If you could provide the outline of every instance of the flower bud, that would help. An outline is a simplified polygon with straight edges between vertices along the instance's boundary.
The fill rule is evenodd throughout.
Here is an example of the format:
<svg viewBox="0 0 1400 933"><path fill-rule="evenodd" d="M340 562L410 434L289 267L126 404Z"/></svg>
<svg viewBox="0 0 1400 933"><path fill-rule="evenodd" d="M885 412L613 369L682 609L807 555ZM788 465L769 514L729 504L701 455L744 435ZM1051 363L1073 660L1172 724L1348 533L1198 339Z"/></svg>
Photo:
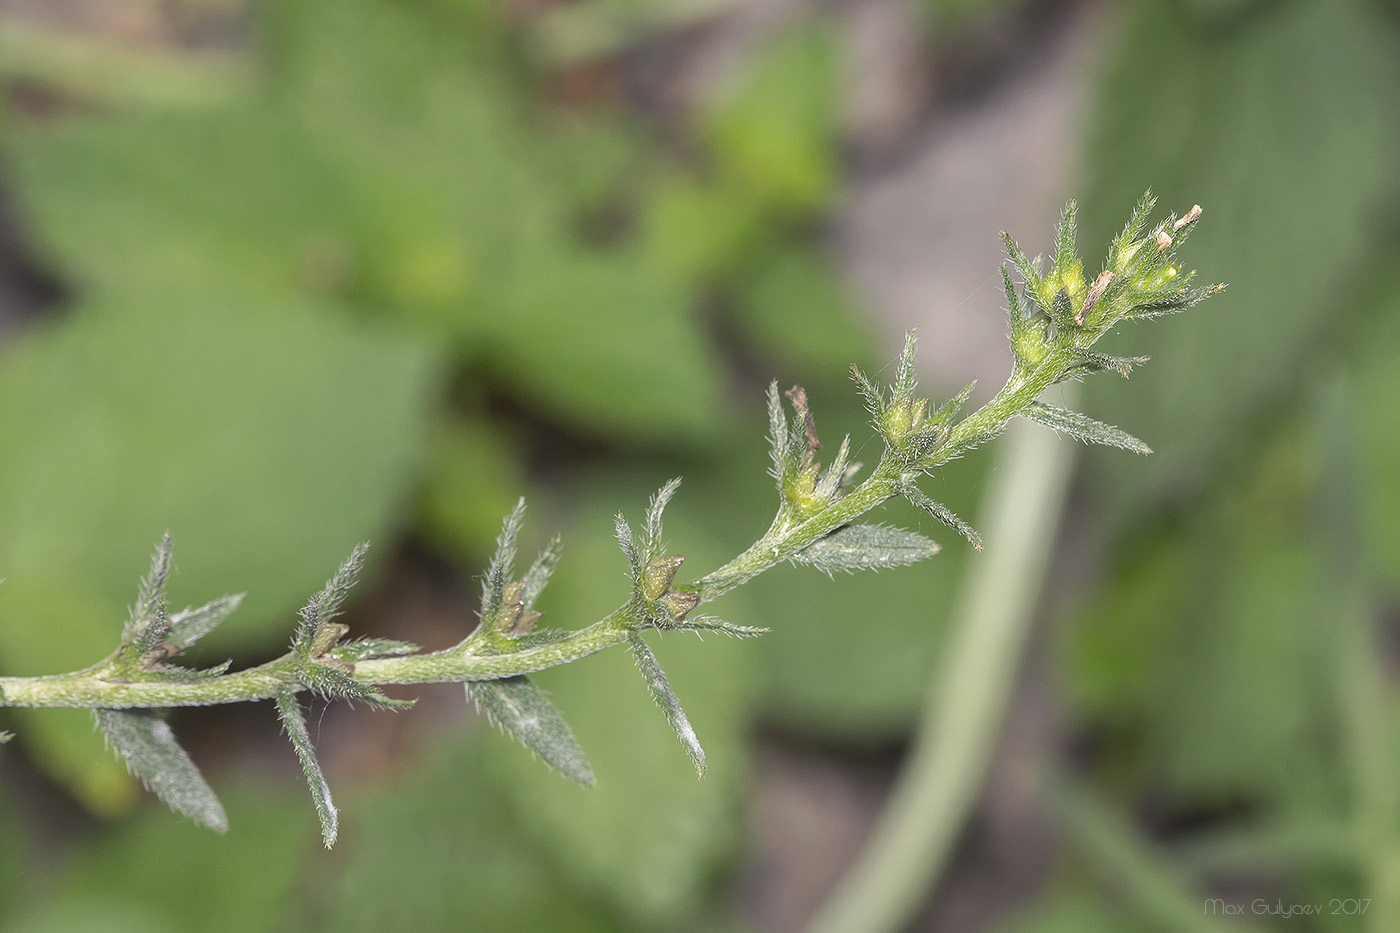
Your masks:
<svg viewBox="0 0 1400 933"><path fill-rule="evenodd" d="M645 598L649 600L657 600L670 588L679 568L686 559L681 554L653 559L642 571L642 587Z"/></svg>
<svg viewBox="0 0 1400 933"><path fill-rule="evenodd" d="M658 601L666 611L673 623L680 623L699 603L699 595L695 593L671 590L660 597Z"/></svg>

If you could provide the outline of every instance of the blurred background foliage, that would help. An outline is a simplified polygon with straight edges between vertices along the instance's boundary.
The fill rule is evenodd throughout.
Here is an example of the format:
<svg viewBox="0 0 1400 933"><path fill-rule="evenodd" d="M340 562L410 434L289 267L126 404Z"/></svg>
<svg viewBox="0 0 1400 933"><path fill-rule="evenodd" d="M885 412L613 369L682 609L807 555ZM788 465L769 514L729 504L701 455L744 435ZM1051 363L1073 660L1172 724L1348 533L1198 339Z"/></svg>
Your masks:
<svg viewBox="0 0 1400 933"><path fill-rule="evenodd" d="M608 521L678 473L686 482L668 514L673 546L701 574L759 535L771 510L760 393L769 378L805 384L823 437L869 437L845 368L882 369L895 345L860 306L831 255L829 231L852 171L844 114L850 60L833 6L802 4L750 35L715 85L682 107L645 81L648 65L754 7L739 0L541 3L486 0L133 1L129 0L105 21L78 2L45 19L23 3L0 4L1 168L10 302L0 366L0 662L7 675L67 671L107 654L151 541L175 532L178 602L247 589L248 602L204 651L250 663L281 652L296 608L359 539L375 541L371 580L352 618L356 631L446 646L473 624L473 587L501 517L523 491L534 545L561 530L566 554L543 606L556 625L580 625L613 608L623 576ZM1188 258L1231 289L1200 312L1129 338L1155 358L1132 382L1090 382L1086 411L1148 439L1156 456L1089 455L1063 550L1090 565L1054 584L1032 698L1059 711L1040 742L1071 777L1041 787L1057 843L1029 881L980 868L991 891L1021 890L1010 914L1000 892L971 925L928 908L928 930L1208 930L1200 898L1294 903L1373 897L1371 917L1247 918L1307 930L1395 929L1400 902L1395 627L1400 620L1400 368L1400 253L1400 13L1392 2L1158 2L1100 8L1077 184L1088 267L1147 186L1171 208L1208 207ZM662 640L658 649L713 762L699 783L620 651L540 675L595 765L597 789L572 787L468 714L456 691L426 689L419 712L326 711L319 732L346 825L335 853L320 853L313 814L268 709L181 711L172 720L227 802L232 830L217 838L145 799L78 711L7 712L19 740L0 760L0 923L13 930L311 929L738 929L754 923L763 867L752 855L764 745L794 746L839 763L887 769L925 694L968 548L944 533L945 551L926 567L832 581L784 568L725 598L724 618L773 630L754 642ZM911 15L944 52L1013 23L1053 21L1078 4L928 0ZM988 461L982 451L937 478L941 500L973 515Z"/></svg>

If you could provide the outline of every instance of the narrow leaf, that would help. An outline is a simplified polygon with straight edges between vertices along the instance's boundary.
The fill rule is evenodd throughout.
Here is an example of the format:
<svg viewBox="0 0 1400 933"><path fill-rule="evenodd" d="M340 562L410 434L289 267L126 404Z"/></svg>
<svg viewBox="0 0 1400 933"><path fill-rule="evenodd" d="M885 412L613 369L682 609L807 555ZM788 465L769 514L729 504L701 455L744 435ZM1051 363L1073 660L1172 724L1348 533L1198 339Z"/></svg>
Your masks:
<svg viewBox="0 0 1400 933"><path fill-rule="evenodd" d="M1007 264L1003 262L1001 267L1004 289L1008 304L1008 316L1013 328L1020 326L1025 317L1017 291L1012 281Z"/></svg>
<svg viewBox="0 0 1400 933"><path fill-rule="evenodd" d="M1110 256L1115 257L1137 238L1146 220L1150 215L1156 204L1156 199L1149 189L1139 200L1135 206L1128 222L1118 236L1114 239L1111 249Z"/></svg>
<svg viewBox="0 0 1400 933"><path fill-rule="evenodd" d="M681 479L677 477L670 480L652 497L646 516L643 539L642 556L643 563L649 563L662 555L662 517L665 508L681 484Z"/></svg>
<svg viewBox="0 0 1400 933"><path fill-rule="evenodd" d="M969 398L977 385L975 380L966 385L959 393L937 408L930 416L930 421L945 424L949 424Z"/></svg>
<svg viewBox="0 0 1400 933"><path fill-rule="evenodd" d="M1222 282L1195 289L1184 288L1165 298L1135 306L1126 316L1132 319L1147 320L1178 313L1192 307L1209 298L1224 291L1226 287Z"/></svg>
<svg viewBox="0 0 1400 933"><path fill-rule="evenodd" d="M1016 266L1026 287L1026 291L1035 299L1040 295L1042 281L1035 263L1028 258L1008 232L1003 231L1001 235L1009 257Z"/></svg>
<svg viewBox="0 0 1400 933"><path fill-rule="evenodd" d="M483 619L489 618L501 608L505 588L509 580L516 554L516 542L523 523L525 500L521 497L512 511L503 521L502 529L496 540L496 548L485 575L482 586L481 615Z"/></svg>
<svg viewBox="0 0 1400 933"><path fill-rule="evenodd" d="M570 728L557 708L537 686L524 676L472 682L465 684L467 694L495 725L503 729L561 775L581 785L590 787L595 784L595 777L585 756Z"/></svg>
<svg viewBox="0 0 1400 933"><path fill-rule="evenodd" d="M131 609L123 634L123 643L133 646L141 655L154 649L164 640L169 624L166 614L164 593L171 566L172 538L168 530L162 537L153 556L150 569L139 585L136 603Z"/></svg>
<svg viewBox="0 0 1400 933"><path fill-rule="evenodd" d="M915 331L911 330L906 333L904 346L897 364L896 379L893 388L893 395L895 399L903 399L912 398L916 389L915 366L916 337Z"/></svg>
<svg viewBox="0 0 1400 933"><path fill-rule="evenodd" d="M873 417L878 419L884 411L885 403L881 392L859 368L853 364L850 368L850 374L866 404L867 409Z"/></svg>
<svg viewBox="0 0 1400 933"><path fill-rule="evenodd" d="M223 833L229 828L225 811L197 767L178 743L167 722L150 709L94 709L94 717L97 724L133 774L174 811L216 832Z"/></svg>
<svg viewBox="0 0 1400 933"><path fill-rule="evenodd" d="M335 843L338 831L338 814L327 783L315 755L298 700L291 689L285 688L277 692L276 699L279 715L295 750L308 784L321 825L323 843L328 849Z"/></svg>
<svg viewBox="0 0 1400 933"><path fill-rule="evenodd" d="M369 547L368 543L361 543L355 547L333 576L328 579L323 589L309 599L305 606L300 610L296 636L296 644L302 648L309 646L320 628L337 616L362 566Z"/></svg>
<svg viewBox="0 0 1400 933"><path fill-rule="evenodd" d="M419 646L403 641L381 638L365 638L335 645L329 653L336 659L349 664L371 658L399 656L412 654L419 650Z"/></svg>
<svg viewBox="0 0 1400 933"><path fill-rule="evenodd" d="M1062 270L1070 268L1076 262L1075 251L1076 218L1077 204L1074 200L1069 200L1064 207L1056 231L1056 245L1055 268Z"/></svg>
<svg viewBox="0 0 1400 933"><path fill-rule="evenodd" d="M540 554L523 577L520 601L524 609L532 610L536 601L544 589L558 562L562 549L562 540L557 535Z"/></svg>
<svg viewBox="0 0 1400 933"><path fill-rule="evenodd" d="M789 471L791 455L788 424L777 382L775 381L769 384L766 396L769 419L770 456L772 461L772 475L777 482L781 491L783 480Z"/></svg>
<svg viewBox="0 0 1400 933"><path fill-rule="evenodd" d="M1140 440L1119 428L1099 422L1080 413L1039 402L1034 402L1021 412L1022 416L1085 442L1117 447L1142 454L1151 453L1151 449Z"/></svg>
<svg viewBox="0 0 1400 933"><path fill-rule="evenodd" d="M245 594L232 594L217 599L196 608L187 608L171 616L166 641L182 649L186 648L211 631L229 615L238 608Z"/></svg>
<svg viewBox="0 0 1400 933"><path fill-rule="evenodd" d="M629 567L629 573L634 586L638 588L641 584L641 561L633 531L622 514L618 513L615 517L615 533L620 546L627 559Z"/></svg>
<svg viewBox="0 0 1400 933"><path fill-rule="evenodd" d="M974 529L955 514L949 507L932 499L920 489L911 483L900 486L899 491L911 504L926 511L932 516L955 530L969 541L975 549L980 550L983 546L981 538Z"/></svg>
<svg viewBox="0 0 1400 933"><path fill-rule="evenodd" d="M814 496L830 500L840 489L847 478L850 442L850 436L846 435L830 465L813 488Z"/></svg>
<svg viewBox="0 0 1400 933"><path fill-rule="evenodd" d="M700 617L687 617L683 622L676 626L677 630L695 631L697 633L712 632L738 638L755 637L766 633L770 630L766 628L737 625L715 617L702 616Z"/></svg>
<svg viewBox="0 0 1400 933"><path fill-rule="evenodd" d="M303 684L317 694L328 699L336 699L365 702L381 708L403 709L412 707L417 701L393 699L384 694L375 686L355 680L346 666L321 661L308 664L298 672Z"/></svg>
<svg viewBox="0 0 1400 933"><path fill-rule="evenodd" d="M825 536L792 556L791 562L812 566L829 574L838 570L849 572L868 569L879 569L908 565L932 556L940 550L938 544L914 532L882 525L847 525Z"/></svg>
<svg viewBox="0 0 1400 933"><path fill-rule="evenodd" d="M629 645L636 664L643 676L651 696L664 713L693 763L699 776L703 777L706 766L705 754L679 700L670 686L654 654L639 633L633 631L629 636Z"/></svg>

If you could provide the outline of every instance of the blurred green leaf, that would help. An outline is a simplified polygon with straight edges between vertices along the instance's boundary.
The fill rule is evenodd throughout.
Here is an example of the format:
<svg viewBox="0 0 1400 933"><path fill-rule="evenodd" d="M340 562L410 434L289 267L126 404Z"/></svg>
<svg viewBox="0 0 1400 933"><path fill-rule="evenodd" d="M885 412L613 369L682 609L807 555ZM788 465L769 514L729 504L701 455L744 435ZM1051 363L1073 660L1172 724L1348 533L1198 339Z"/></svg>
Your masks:
<svg viewBox="0 0 1400 933"><path fill-rule="evenodd" d="M1111 722L1133 723L1142 731L1148 767L1178 804L1217 806L1242 797L1276 805L1314 795L1325 780L1318 774L1333 767L1318 744L1330 705L1326 676L1328 616L1320 588L1322 570L1315 555L1311 488L1317 477L1316 455L1293 424L1275 432L1230 483L1221 484L1182 527L1168 529L1130 568L1076 634L1078 662L1071 677ZM1262 762L1289 760L1289 769L1264 768Z"/></svg>
<svg viewBox="0 0 1400 933"><path fill-rule="evenodd" d="M838 120L837 47L832 34L815 23L777 34L767 48L759 51L727 97L707 116L705 132L718 174L752 196L763 198L786 210L799 213L823 208L834 191L839 173L834 145Z"/></svg>
<svg viewBox="0 0 1400 933"><path fill-rule="evenodd" d="M36 885L4 915L5 930L49 931L186 930L195 922L201 930L256 933L286 929L289 909L302 858L314 849L304 796L260 782L256 788L248 786L224 792L233 831L219 837L153 803L136 816L77 849L52 884Z"/></svg>
<svg viewBox="0 0 1400 933"><path fill-rule="evenodd" d="M271 14L264 94L207 113L80 120L22 136L15 145L21 188L45 245L67 277L90 287L143 287L157 294L172 283L238 286L345 300L357 310L411 321L556 421L594 423L604 432L686 440L718 430L722 395L713 343L691 316L684 283L660 274L627 249L598 250L584 242L579 217L629 149L621 132L572 133L541 121L527 104L523 74L479 35L470 41L457 17L432 3L416 7L359 0Z"/></svg>
<svg viewBox="0 0 1400 933"><path fill-rule="evenodd" d="M734 323L759 347L782 367L783 378L799 375L808 383L835 366L835 372L843 372L851 363L878 358L869 329L854 316L855 301L847 295L833 258L809 249L792 248L777 256L772 264L758 273L734 317Z"/></svg>
<svg viewBox="0 0 1400 933"><path fill-rule="evenodd" d="M1087 410L1140 436L1159 440L1163 449L1146 464L1099 457L1096 495L1115 505L1121 521L1137 503L1195 494L1226 458L1238 455L1243 430L1291 390L1302 362L1354 323L1348 287L1373 260L1385 210L1400 188L1400 113L1392 104L1392 89L1400 85L1400 28L1365 2L1273 4L1227 29L1209 29L1168 1L1136 5L1099 88L1087 168L1088 182L1081 222L1087 242L1107 242L1119 209L1149 187L1179 213L1199 202L1206 214L1191 243L1191 259L1206 281L1228 281L1231 288L1203 314L1167 324L1154 339L1151 365L1125 385L1116 380L1090 379Z"/></svg>
<svg viewBox="0 0 1400 933"><path fill-rule="evenodd" d="M436 742L426 761L416 764L412 779L364 794L347 808L344 867L323 863L325 902L308 920L309 930L521 930L616 931L619 925L597 906L595 898L576 894L536 847L524 841L510 819L504 800L482 779L490 769L488 754L506 741L499 736L487 733ZM537 762L525 762L532 773L544 772ZM584 795L594 792L566 785ZM564 786L555 774L546 777Z"/></svg>
<svg viewBox="0 0 1400 933"><path fill-rule="evenodd" d="M33 328L8 346L0 370L0 434L12 441L0 468L0 563L10 580L0 593L0 648L8 671L19 674L71 670L92 663L116 647L132 586L144 569L145 548L167 528L175 532L180 558L171 601L177 606L246 587L249 595L237 620L203 639L203 651L223 651L291 633L294 610L354 541L383 536L411 490L437 385L435 360L424 348L390 333L359 327L311 308L284 304L255 313L231 296L193 298L185 313L96 304L73 310L65 322ZM88 767L111 773L111 759L78 721L58 713L27 712L27 732L45 766L75 782ZM104 779L105 791L85 794L94 806L113 786Z"/></svg>

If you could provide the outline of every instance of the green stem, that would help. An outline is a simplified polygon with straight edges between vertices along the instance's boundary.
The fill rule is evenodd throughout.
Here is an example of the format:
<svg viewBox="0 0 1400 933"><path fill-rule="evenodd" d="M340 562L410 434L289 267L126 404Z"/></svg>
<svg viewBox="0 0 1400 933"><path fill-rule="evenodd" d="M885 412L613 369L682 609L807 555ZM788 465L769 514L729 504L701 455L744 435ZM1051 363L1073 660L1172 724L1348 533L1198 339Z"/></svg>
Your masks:
<svg viewBox="0 0 1400 933"><path fill-rule="evenodd" d="M872 932L901 929L942 872L958 834L977 799L1013 692L1016 672L1035 614L1034 600L1041 587L1071 471L1072 448L1050 432L1027 424L1011 428L987 497L985 538L989 543L967 577L954 617L953 638L923 714L910 756L864 853L820 912L810 929L816 933ZM973 424L963 438L998 424L997 406L989 405L974 418L987 412L990 424ZM997 398L1007 403L1020 390L1009 385Z"/></svg>

